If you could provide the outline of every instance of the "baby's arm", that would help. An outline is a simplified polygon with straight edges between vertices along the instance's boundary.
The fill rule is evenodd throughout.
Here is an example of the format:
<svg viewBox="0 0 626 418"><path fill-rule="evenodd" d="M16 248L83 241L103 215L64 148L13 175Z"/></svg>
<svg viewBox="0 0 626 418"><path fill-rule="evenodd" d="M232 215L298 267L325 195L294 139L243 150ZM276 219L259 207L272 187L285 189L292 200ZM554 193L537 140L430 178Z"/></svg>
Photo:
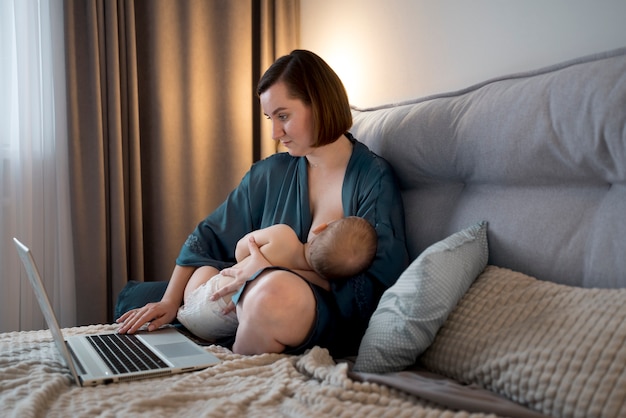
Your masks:
<svg viewBox="0 0 626 418"><path fill-rule="evenodd" d="M273 265L286 267L291 269L306 270L311 270L304 258L303 245L299 240L292 228L284 224L277 224L272 226L251 232L238 241L235 251L235 255L238 263L242 262L249 254L247 241L249 237L253 236L263 256Z"/></svg>

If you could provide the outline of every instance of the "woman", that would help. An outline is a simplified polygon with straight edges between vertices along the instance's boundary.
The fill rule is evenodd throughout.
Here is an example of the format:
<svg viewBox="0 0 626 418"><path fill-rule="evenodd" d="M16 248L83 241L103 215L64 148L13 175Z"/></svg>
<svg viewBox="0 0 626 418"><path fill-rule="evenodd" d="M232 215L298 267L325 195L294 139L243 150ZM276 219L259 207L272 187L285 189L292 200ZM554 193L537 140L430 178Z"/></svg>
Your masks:
<svg viewBox="0 0 626 418"><path fill-rule="evenodd" d="M225 268L222 275L234 277L234 281L214 294L213 300L244 287L236 308L239 324L232 348L235 353L250 354L270 352L300 353L315 345L327 348L333 356L355 355L370 318L383 292L394 283L408 263L404 237L404 217L401 198L392 170L383 159L375 155L348 133L352 120L347 94L338 76L321 58L309 51L297 50L276 61L261 78L257 90L264 113L272 123L272 137L286 147L289 152L276 154L254 164L225 202L197 226L181 249L174 271L161 301L125 313L118 321L122 324L119 331L132 333L150 321L149 331L172 321L182 301L184 290L202 285L202 279L193 280L192 275L196 268L211 266L212 273L193 277L208 277L222 268L233 264L235 247L239 238L254 230L280 223L291 225L303 243L318 225L345 216L361 216L375 226L378 236L378 248L375 260L366 273L332 284L328 291L304 272L272 268L252 240L249 245L252 260L243 269Z"/></svg>

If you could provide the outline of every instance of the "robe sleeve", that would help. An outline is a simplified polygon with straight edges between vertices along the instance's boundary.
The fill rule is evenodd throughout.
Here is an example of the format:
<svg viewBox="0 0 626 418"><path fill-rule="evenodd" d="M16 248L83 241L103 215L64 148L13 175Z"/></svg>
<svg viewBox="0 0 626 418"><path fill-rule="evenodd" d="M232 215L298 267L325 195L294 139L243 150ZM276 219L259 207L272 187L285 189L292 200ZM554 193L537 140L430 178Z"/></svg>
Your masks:
<svg viewBox="0 0 626 418"><path fill-rule="evenodd" d="M244 177L236 189L232 191L224 202L213 212L200 222L184 243L176 260L176 264L183 266L213 266L220 270L235 264L235 258L234 251L238 240L253 229L253 219L251 211L249 190L250 178L250 171Z"/></svg>

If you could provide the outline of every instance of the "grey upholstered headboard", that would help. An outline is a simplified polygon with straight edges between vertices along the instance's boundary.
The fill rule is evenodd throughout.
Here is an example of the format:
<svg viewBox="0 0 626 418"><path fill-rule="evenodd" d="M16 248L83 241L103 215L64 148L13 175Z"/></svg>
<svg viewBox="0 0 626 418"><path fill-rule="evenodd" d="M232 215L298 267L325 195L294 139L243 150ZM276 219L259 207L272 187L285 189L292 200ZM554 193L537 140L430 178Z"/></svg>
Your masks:
<svg viewBox="0 0 626 418"><path fill-rule="evenodd" d="M626 287L626 47L528 73L502 77L460 91L377 108L354 110L353 134L390 162L399 177L405 204L409 253L413 259L429 245L480 220L489 221L490 264L513 269L548 281L586 287Z"/></svg>

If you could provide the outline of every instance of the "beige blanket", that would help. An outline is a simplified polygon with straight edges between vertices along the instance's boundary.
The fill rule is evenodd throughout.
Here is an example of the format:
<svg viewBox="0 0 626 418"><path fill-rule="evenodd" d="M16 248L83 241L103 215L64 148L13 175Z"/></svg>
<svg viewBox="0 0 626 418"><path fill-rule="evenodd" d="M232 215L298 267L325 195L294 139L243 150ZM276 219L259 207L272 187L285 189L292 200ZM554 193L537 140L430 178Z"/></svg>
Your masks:
<svg viewBox="0 0 626 418"><path fill-rule="evenodd" d="M114 417L233 417L246 416L267 418L272 417L445 417L485 417L489 415L449 411L435 406L405 393L380 384L354 381L348 377L348 365L343 363L336 364L325 349L315 348L301 356L276 355L240 356L218 346L206 347L221 359L221 363L202 371L161 378L89 388L81 388L74 385L47 331L0 334L0 417ZM87 333L113 329L114 326L100 325L63 330L66 334Z"/></svg>

